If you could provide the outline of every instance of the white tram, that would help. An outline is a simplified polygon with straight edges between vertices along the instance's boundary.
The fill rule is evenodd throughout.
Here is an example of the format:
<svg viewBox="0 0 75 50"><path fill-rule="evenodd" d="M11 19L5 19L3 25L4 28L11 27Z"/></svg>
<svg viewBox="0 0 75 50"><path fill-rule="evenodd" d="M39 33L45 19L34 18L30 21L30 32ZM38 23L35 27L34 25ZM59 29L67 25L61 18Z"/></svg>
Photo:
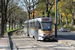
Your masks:
<svg viewBox="0 0 75 50"><path fill-rule="evenodd" d="M26 35L34 38L37 40L42 40L51 39L52 37L52 19L50 18L34 18L36 19L31 19L24 22L25 23L25 27L24 30Z"/></svg>

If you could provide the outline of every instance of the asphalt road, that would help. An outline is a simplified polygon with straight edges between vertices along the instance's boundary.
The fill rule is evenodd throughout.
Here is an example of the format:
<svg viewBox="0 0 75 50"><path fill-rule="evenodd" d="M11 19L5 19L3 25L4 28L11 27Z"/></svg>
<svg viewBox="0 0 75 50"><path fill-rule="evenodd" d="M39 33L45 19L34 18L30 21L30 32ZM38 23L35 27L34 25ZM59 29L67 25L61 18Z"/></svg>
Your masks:
<svg viewBox="0 0 75 50"><path fill-rule="evenodd" d="M75 32L70 32L72 31L65 32L57 31L57 36L60 37L66 38L69 39L75 40ZM53 31L53 35L55 36L55 31Z"/></svg>
<svg viewBox="0 0 75 50"><path fill-rule="evenodd" d="M37 41L33 38L31 38L23 34L24 35L12 36L13 45L14 47L13 46L14 50L16 49L19 50L75 50L75 48L74 47L62 44L55 41Z"/></svg>

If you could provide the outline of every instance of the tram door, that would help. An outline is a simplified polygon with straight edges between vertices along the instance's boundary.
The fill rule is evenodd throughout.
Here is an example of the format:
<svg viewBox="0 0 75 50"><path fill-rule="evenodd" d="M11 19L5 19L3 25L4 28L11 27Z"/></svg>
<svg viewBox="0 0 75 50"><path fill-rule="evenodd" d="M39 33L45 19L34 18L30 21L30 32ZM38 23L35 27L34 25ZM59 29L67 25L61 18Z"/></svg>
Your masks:
<svg viewBox="0 0 75 50"><path fill-rule="evenodd" d="M35 39L38 40L38 32L39 24L38 20L35 24Z"/></svg>

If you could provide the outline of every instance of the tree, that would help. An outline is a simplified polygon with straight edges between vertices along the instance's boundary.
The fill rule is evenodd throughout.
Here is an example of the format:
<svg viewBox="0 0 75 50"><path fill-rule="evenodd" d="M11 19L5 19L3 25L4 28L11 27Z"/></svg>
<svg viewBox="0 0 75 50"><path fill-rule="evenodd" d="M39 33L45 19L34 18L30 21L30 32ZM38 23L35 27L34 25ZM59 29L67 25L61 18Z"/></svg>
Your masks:
<svg viewBox="0 0 75 50"><path fill-rule="evenodd" d="M2 22L1 20L2 18L2 0L0 0L0 38L2 35L2 29L1 31L2 24L1 26Z"/></svg>
<svg viewBox="0 0 75 50"><path fill-rule="evenodd" d="M6 24L7 18L6 20L7 16L7 12L6 14L7 10L7 6L10 0L3 0L1 1L2 5L2 24L1 22L2 26L1 31L1 36L3 36L6 28L6 26L5 28Z"/></svg>
<svg viewBox="0 0 75 50"><path fill-rule="evenodd" d="M42 11L44 10L45 13L46 9L46 3L45 5L46 0L45 1L41 0L38 0L38 4L36 6L37 15L40 16L42 16Z"/></svg>
<svg viewBox="0 0 75 50"><path fill-rule="evenodd" d="M69 16L67 15L72 14L72 10L71 12L72 8L72 1L70 0L60 0L57 4L57 10L59 18L60 23L61 27L63 23L62 22L65 22L67 27L68 24L69 26L68 22ZM52 10L56 10L55 9L55 6L53 6ZM65 7L65 5L66 5L66 6ZM54 12L55 12L56 11L54 11ZM71 18L70 17L70 19L71 19ZM64 18L64 21L63 20Z"/></svg>
<svg viewBox="0 0 75 50"><path fill-rule="evenodd" d="M23 0L25 1L20 3L22 3L22 7L23 6L26 8L29 15L29 20L30 18L30 14L32 13L31 10L32 6L33 8L33 19L34 17L34 8L36 4L37 0Z"/></svg>
<svg viewBox="0 0 75 50"><path fill-rule="evenodd" d="M75 0L73 0L72 5L72 9L73 7L72 12L72 21L71 25L75 25L74 22L75 24L74 20L75 22Z"/></svg>
<svg viewBox="0 0 75 50"><path fill-rule="evenodd" d="M36 5L36 9L39 16L42 16L42 12L44 9L45 15L45 16L49 17L50 13L52 8L55 3L55 0L49 0L51 1L47 0L42 1L44 0L38 0L38 4ZM60 0L57 1L59 2ZM47 13L47 14L46 15L46 13Z"/></svg>

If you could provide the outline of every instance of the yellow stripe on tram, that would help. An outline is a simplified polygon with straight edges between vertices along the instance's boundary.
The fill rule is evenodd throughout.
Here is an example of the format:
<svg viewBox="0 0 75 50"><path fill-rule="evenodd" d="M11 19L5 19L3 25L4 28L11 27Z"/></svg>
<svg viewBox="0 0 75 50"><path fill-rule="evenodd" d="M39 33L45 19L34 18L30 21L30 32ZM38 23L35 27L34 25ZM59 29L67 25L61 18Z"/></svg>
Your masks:
<svg viewBox="0 0 75 50"><path fill-rule="evenodd" d="M34 30L36 29L32 29L30 30Z"/></svg>
<svg viewBox="0 0 75 50"><path fill-rule="evenodd" d="M52 31L42 31L40 28L39 31L41 31L42 34L50 33L51 35Z"/></svg>

